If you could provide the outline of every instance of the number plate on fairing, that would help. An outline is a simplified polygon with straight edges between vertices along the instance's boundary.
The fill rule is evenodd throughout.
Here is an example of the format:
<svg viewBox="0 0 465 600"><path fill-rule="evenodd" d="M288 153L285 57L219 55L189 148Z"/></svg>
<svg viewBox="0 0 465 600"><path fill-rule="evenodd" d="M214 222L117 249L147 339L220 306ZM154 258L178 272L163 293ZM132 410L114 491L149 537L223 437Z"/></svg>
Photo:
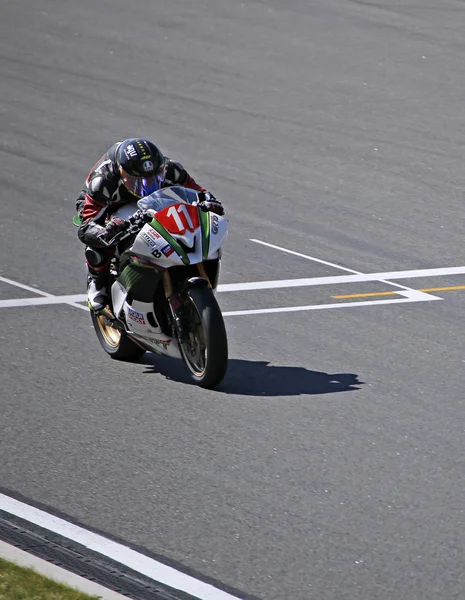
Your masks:
<svg viewBox="0 0 465 600"><path fill-rule="evenodd" d="M156 213L155 217L164 228L170 233L178 235L185 235L187 231L194 232L200 225L198 213L198 209L194 206L186 204L177 204L163 209Z"/></svg>

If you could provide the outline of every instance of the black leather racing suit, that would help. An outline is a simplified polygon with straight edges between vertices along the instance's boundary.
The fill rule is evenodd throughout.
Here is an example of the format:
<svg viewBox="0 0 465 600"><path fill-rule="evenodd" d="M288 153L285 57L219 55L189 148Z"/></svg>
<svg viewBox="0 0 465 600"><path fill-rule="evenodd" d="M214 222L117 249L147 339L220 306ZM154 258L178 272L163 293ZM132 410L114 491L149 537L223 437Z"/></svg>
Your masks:
<svg viewBox="0 0 465 600"><path fill-rule="evenodd" d="M86 179L76 203L77 211L83 222L78 231L78 237L87 246L85 254L90 274L94 277L99 277L104 280L106 279L112 251L103 244L97 236L103 231L106 220L121 206L136 200L135 196L128 191L121 178L116 161L116 153L121 141L111 147L94 166ZM207 191L197 184L182 165L167 158L167 162L165 178L162 187L168 187L174 185L181 185L199 191Z"/></svg>

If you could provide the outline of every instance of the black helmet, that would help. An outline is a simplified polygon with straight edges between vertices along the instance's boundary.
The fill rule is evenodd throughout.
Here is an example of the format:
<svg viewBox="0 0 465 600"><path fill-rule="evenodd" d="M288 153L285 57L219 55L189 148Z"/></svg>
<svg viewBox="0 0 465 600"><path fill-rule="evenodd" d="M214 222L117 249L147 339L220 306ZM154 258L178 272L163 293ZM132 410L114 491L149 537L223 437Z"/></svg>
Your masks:
<svg viewBox="0 0 465 600"><path fill-rule="evenodd" d="M117 150L116 160L122 180L126 188L134 195L139 198L146 196L159 189L164 180L166 162L163 154L153 143L147 140L139 138L133 138L122 141Z"/></svg>

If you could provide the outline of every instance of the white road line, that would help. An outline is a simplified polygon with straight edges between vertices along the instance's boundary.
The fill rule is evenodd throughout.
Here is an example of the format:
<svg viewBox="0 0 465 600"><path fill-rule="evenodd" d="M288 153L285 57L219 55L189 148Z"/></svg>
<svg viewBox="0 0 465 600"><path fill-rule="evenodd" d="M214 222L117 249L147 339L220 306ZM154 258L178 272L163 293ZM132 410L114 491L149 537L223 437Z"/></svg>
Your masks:
<svg viewBox="0 0 465 600"><path fill-rule="evenodd" d="M218 287L218 292L230 292L284 288L314 286L335 285L349 283L372 282L377 282L384 281L388 279L406 279L425 278L445 276L451 276L465 274L465 265L460 267L438 268L418 270L400 271L360 274L321 277L266 281L230 284L223 284Z"/></svg>
<svg viewBox="0 0 465 600"><path fill-rule="evenodd" d="M0 493L0 509L6 512L67 538L109 558L129 568L171 588L182 591L201 600L238 600L238 597L232 595L173 568L168 566L118 543L36 508Z"/></svg>
<svg viewBox="0 0 465 600"><path fill-rule="evenodd" d="M231 292L314 286L336 285L366 282L381 282L392 279L410 279L460 275L465 274L465 266L438 268L416 270L400 271L360 274L294 279L225 284L219 285L218 292ZM64 303L77 308L87 311L88 307L77 303L86 301L86 294L66 295L52 295L1 277L0 281L4 281L12 285L33 291L44 297L10 299L0 300L0 308L47 305ZM416 290L408 289L397 293L410 300L442 299L440 297L420 292ZM347 306L349 303L340 303L336 306ZM362 305L359 301L356 305ZM334 306L329 304L324 306Z"/></svg>
<svg viewBox="0 0 465 600"><path fill-rule="evenodd" d="M39 295L47 297L52 297L53 295L51 294L29 286L19 283L13 280L2 277L0 277L0 281L13 286L30 291Z"/></svg>
<svg viewBox="0 0 465 600"><path fill-rule="evenodd" d="M360 272L354 270L346 267L307 255L288 249L275 245L256 239L249 239L253 242L259 244L290 254L328 266L354 274L360 274Z"/></svg>
<svg viewBox="0 0 465 600"><path fill-rule="evenodd" d="M344 267L340 265L326 261L300 253L288 249L255 239L251 239L250 241L279 250L283 252L292 254L324 265L355 274L361 275L362 273L358 271ZM422 292L403 285L391 282L384 279L380 279L379 282L403 290L403 292L395 292L400 295L411 298L418 298L420 301L422 297L427 296L433 297L433 295Z"/></svg>
<svg viewBox="0 0 465 600"><path fill-rule="evenodd" d="M285 307L265 309L256 309L237 311L227 311L223 312L223 316L236 316L256 314L263 314L281 312L289 312L341 308L348 308L358 306L369 306L381 304L387 304L413 302L420 302L436 300L442 300L442 298L425 294L419 297L410 294L404 291L405 297L396 299L371 301L344 302L292 307ZM45 298L34 298L3 300L0 301L0 308L28 306L40 306L64 303L88 311L87 306L75 303L85 301L86 295L70 295L68 296L54 296Z"/></svg>
<svg viewBox="0 0 465 600"><path fill-rule="evenodd" d="M0 308L24 306L58 304L64 303L76 308L88 311L88 308L75 302L85 301L86 296L57 296L7 278L0 277L0 282L1 282L35 293L43 298L28 298L5 300L0 301Z"/></svg>
<svg viewBox="0 0 465 600"><path fill-rule="evenodd" d="M14 307L47 305L58 304L67 304L88 310L87 306L76 305L77 302L85 302L86 298L86 295L71 295L55 296L51 295L51 296L35 298L24 298L0 300L0 308Z"/></svg>
<svg viewBox="0 0 465 600"><path fill-rule="evenodd" d="M230 311L222 313L224 317L278 313L289 312L306 311L330 309L345 308L350 308L372 306L390 304L397 304L417 302L428 302L443 299L439 297L431 296L426 298L400 298L385 300L364 301L314 305L285 307L261 309L254 309L238 311Z"/></svg>

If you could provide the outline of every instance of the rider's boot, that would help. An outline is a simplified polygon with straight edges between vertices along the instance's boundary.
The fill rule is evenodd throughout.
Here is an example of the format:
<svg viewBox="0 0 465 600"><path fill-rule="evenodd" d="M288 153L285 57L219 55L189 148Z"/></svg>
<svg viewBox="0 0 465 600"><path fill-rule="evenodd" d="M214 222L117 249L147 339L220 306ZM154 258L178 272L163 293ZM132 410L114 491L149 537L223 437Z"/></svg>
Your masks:
<svg viewBox="0 0 465 600"><path fill-rule="evenodd" d="M88 285L87 292L87 303L90 308L95 311L101 311L109 303L108 286L108 272L96 272L89 269Z"/></svg>

